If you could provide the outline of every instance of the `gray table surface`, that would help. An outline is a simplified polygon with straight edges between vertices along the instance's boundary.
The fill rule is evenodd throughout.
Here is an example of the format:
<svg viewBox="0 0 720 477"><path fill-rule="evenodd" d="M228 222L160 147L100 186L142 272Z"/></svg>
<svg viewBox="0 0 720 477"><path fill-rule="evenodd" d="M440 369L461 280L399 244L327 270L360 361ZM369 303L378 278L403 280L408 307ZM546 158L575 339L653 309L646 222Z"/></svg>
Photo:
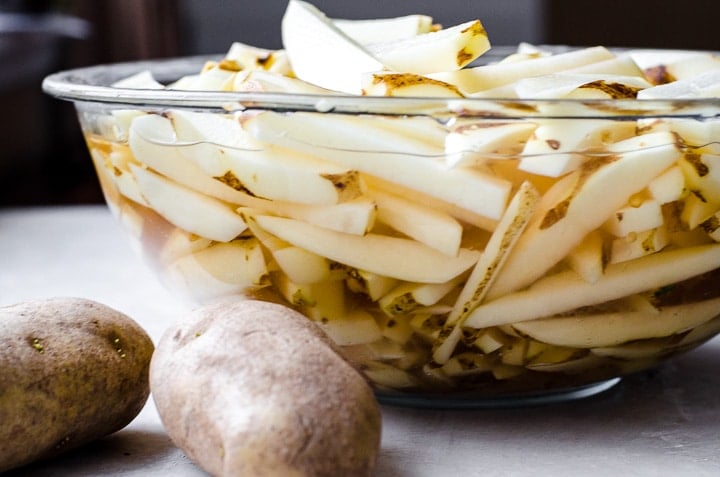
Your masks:
<svg viewBox="0 0 720 477"><path fill-rule="evenodd" d="M524 408L466 411L424 410L384 406L382 446L377 476L557 476L656 475L720 476L720 359L720 339L714 339L697 349L654 370L625 378L611 390L593 397L572 402ZM156 341L170 322L186 312L186 307L162 287L139 260L104 206L0 209L0 305L49 296L78 296L100 301L134 317ZM11 472L8 476L198 476L207 475L174 446L165 433L151 399L141 413L127 428L60 458Z"/></svg>

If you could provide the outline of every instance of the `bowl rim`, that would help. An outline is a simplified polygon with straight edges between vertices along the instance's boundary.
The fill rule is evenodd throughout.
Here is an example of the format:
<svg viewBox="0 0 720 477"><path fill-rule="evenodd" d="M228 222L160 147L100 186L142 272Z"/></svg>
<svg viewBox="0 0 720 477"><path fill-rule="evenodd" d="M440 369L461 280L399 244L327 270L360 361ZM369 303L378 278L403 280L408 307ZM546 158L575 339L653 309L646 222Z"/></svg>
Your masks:
<svg viewBox="0 0 720 477"><path fill-rule="evenodd" d="M332 95L258 92L203 91L117 88L109 85L113 82L148 69L164 84L187 74L198 73L205 62L220 60L223 55L198 55L169 58L100 64L55 72L43 78L42 91L55 98L76 103L100 103L117 107L187 108L231 112L249 109L267 109L279 111L303 111L411 116L416 115L442 117L455 117L459 116L512 119L539 118L606 118L610 119L648 117L665 117L699 119L720 118L720 98L640 99L523 99L504 97L463 98L366 96L342 94ZM669 52L702 52L697 50L634 49L638 51ZM508 47L493 47L498 52L506 52Z"/></svg>

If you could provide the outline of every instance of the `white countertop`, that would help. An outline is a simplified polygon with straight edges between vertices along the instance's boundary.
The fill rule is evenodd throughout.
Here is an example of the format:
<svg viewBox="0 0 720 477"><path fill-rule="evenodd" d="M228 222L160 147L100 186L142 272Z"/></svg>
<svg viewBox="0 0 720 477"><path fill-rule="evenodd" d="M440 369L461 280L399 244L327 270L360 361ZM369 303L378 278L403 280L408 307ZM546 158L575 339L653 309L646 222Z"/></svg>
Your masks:
<svg viewBox="0 0 720 477"><path fill-rule="evenodd" d="M720 339L716 339L652 371L625 378L610 391L582 400L529 408L465 411L422 410L384 406L382 447L377 477L456 476L596 476L619 475L648 476L666 475L699 477L720 475ZM53 296L79 296L99 301L128 314L140 323L157 342L167 323L185 312L184 306L158 283L135 254L104 206L0 209L0 305ZM140 415L125 429L60 458L11 472L7 476L206 476L174 446L164 432L151 399Z"/></svg>

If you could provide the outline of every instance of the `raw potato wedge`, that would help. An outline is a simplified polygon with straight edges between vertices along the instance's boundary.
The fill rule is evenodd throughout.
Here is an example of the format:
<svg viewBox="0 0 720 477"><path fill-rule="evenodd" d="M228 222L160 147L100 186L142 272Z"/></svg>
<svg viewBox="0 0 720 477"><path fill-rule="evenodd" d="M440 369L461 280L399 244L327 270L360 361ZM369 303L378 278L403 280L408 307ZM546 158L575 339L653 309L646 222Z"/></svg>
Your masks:
<svg viewBox="0 0 720 477"><path fill-rule="evenodd" d="M361 92L360 78L363 73L383 70L385 66L357 42L347 35L319 10L309 3L298 0L290 0L282 20L282 41L295 74L300 79L324 88L351 94L357 94Z"/></svg>
<svg viewBox="0 0 720 477"><path fill-rule="evenodd" d="M635 121L586 120L581 121L564 119L546 119L541 122L523 148L519 169L535 174L552 177L558 177L579 168L586 159L582 152L604 148L611 144L634 136L636 128Z"/></svg>
<svg viewBox="0 0 720 477"><path fill-rule="evenodd" d="M140 89L164 89L164 86L155 79L149 70L145 70L118 81L112 84L112 87L117 88Z"/></svg>
<svg viewBox="0 0 720 477"><path fill-rule="evenodd" d="M239 69L241 71L253 71L268 72L279 75L283 75L290 76L292 73L287 56L286 50L271 50L257 47L239 42L234 42L228 50L221 64L228 63L231 69Z"/></svg>
<svg viewBox="0 0 720 477"><path fill-rule="evenodd" d="M646 80L645 74L629 54L621 54L616 57L607 60L596 62L581 66L565 70L566 73L575 74L602 74L628 76L635 76Z"/></svg>
<svg viewBox="0 0 720 477"><path fill-rule="evenodd" d="M296 78L259 70L253 71L245 71L236 75L232 87L233 91L258 92L264 92L271 93L275 92L301 94L337 94L336 92L322 88Z"/></svg>
<svg viewBox="0 0 720 477"><path fill-rule="evenodd" d="M154 347L150 338L140 326L123 313L96 302L79 298L50 298L0 307L0 416L0 472L41 459L50 458L121 429L133 420L143 407L149 395L148 370Z"/></svg>
<svg viewBox="0 0 720 477"><path fill-rule="evenodd" d="M583 348L609 347L636 340L663 337L692 329L709 321L720 314L720 298L700 302L663 308L658 311L638 311L564 317L555 317L512 324L515 329L539 341L560 346Z"/></svg>
<svg viewBox="0 0 720 477"><path fill-rule="evenodd" d="M635 137L612 145L619 151L617 155L598 158L583 165L576 182L554 203L545 202L539 207L533 220L508 259L505 267L488 294L489 300L528 285L543 275L577 246L586 234L602 225L610 216L627 202L630 196L642 190L645 186L682 156L676 137L669 133L657 133L651 135ZM550 197L549 191L543 199ZM606 184L614 184L609 189Z"/></svg>
<svg viewBox="0 0 720 477"><path fill-rule="evenodd" d="M547 317L582 307L595 305L645 291L676 283L715 269L720 261L720 244L689 247L656 253L648 256L622 263L608 265L603 276L591 284L572 271L561 272L541 279L528 288L487 302L474 310L465 322L466 326L478 328L511 323Z"/></svg>
<svg viewBox="0 0 720 477"><path fill-rule="evenodd" d="M525 182L512 200L498 226L493 233L479 260L471 273L447 318L441 339L434 344L433 359L440 364L445 364L451 356L461 337L464 321L469 315L483 300L506 260L528 223L534 211L539 198L538 192L529 182Z"/></svg>
<svg viewBox="0 0 720 477"><path fill-rule="evenodd" d="M610 59L616 57L604 47L592 47L585 49L538 58L520 62L491 64L454 71L429 74L430 77L458 86L463 93L472 93L509 84L526 77L553 73Z"/></svg>
<svg viewBox="0 0 720 477"><path fill-rule="evenodd" d="M253 117L246 123L248 129L256 138L294 150L302 151L336 163L348 168L372 175L428 195L489 219L499 219L509 197L511 184L504 180L474 169L458 167L449 170L434 157L443 157L444 152L414 138L384 130L370 118L354 117L350 118L330 117L326 115L306 113L283 114L267 111Z"/></svg>
<svg viewBox="0 0 720 477"><path fill-rule="evenodd" d="M429 32L433 29L432 18L426 15L420 15L416 14L390 18L360 20L333 19L333 23L345 33L359 43L364 45L382 42L399 40L407 38L411 38L420 34Z"/></svg>
<svg viewBox="0 0 720 477"><path fill-rule="evenodd" d="M445 140L446 162L449 167L481 165L485 163L490 159L502 159L512 157L522 151L523 146L535 129L537 124L525 122L496 121L490 122L486 121L468 120L455 125L447 135Z"/></svg>
<svg viewBox="0 0 720 477"><path fill-rule="evenodd" d="M351 267L406 281L425 283L444 283L456 277L472 266L479 256L479 252L461 248L457 257L450 257L416 241L375 234L368 234L364 236L345 234L290 219L259 215L254 218L264 230L292 244Z"/></svg>
<svg viewBox="0 0 720 477"><path fill-rule="evenodd" d="M560 73L521 79L514 86L518 98L543 99L559 98L608 99L634 98L638 91L652 86L647 80L641 77L604 74L582 74Z"/></svg>
<svg viewBox="0 0 720 477"><path fill-rule="evenodd" d="M363 75L362 80L362 91L364 95L371 96L395 96L418 97L444 97L453 98L463 97L463 95L455 86L420 75L409 73L389 73L383 72Z"/></svg>
<svg viewBox="0 0 720 477"><path fill-rule="evenodd" d="M462 225L452 217L437 210L419 205L402 197L377 190L372 190L369 195L376 204L378 221L386 224L412 238L450 256L457 256L459 251L463 232Z"/></svg>
<svg viewBox="0 0 720 477"><path fill-rule="evenodd" d="M233 299L195 310L184 323L170 328L160 341L151 363L150 384L158 412L171 439L193 460L212 475L354 476L361 477L373 475L380 444L381 414L373 393L363 377L336 353L332 344L316 326L299 313L280 305L249 300Z"/></svg>
<svg viewBox="0 0 720 477"><path fill-rule="evenodd" d="M569 267L585 280L590 283L594 283L602 277L607 260L606 254L603 249L603 240L602 236L599 232L595 231L588 234L578 246L569 253L566 260Z"/></svg>
<svg viewBox="0 0 720 477"><path fill-rule="evenodd" d="M491 47L486 31L479 20L473 20L455 26L426 33L405 39L371 44L366 46L367 50L389 70L422 75L435 72L459 70L487 51Z"/></svg>
<svg viewBox="0 0 720 477"><path fill-rule="evenodd" d="M341 319L320 321L316 323L337 346L350 346L368 344L379 341L382 337L382 333L373 316L362 310L354 310L346 313Z"/></svg>
<svg viewBox="0 0 720 477"><path fill-rule="evenodd" d="M168 265L163 274L163 279L174 288L181 290L186 294L201 303L206 302L217 297L241 293L247 289L260 288L268 284L268 269L257 238L235 240L228 243L217 243L213 245L183 256Z"/></svg>
<svg viewBox="0 0 720 477"><path fill-rule="evenodd" d="M330 263L326 258L298 247L290 246L271 250L272 255L279 267L292 282L303 285L315 283L328 280L331 274Z"/></svg>
<svg viewBox="0 0 720 477"><path fill-rule="evenodd" d="M408 314L417 308L433 306L449 293L461 280L463 276L460 276L446 283L434 284L423 284L405 283L393 289L378 300L378 304L385 313L390 316Z"/></svg>
<svg viewBox="0 0 720 477"><path fill-rule="evenodd" d="M181 143L176 140L176 134L171 120L155 114L148 114L134 117L130 125L128 136L128 144L135 161L134 166L138 162L171 179L181 185L225 202L243 204L246 195L215 179L199 165L186 157L181 151L187 151L188 147L202 148L202 145L192 146L195 142ZM215 118L216 122L222 118Z"/></svg>
<svg viewBox="0 0 720 477"><path fill-rule="evenodd" d="M206 113L186 112L174 110L167 113L169 118L156 115L147 115L134 119L130 129L129 144L137 160L183 185L231 203L247 205L249 201L245 189L257 196L275 200L315 204L332 204L356 197L359 193L357 174L332 164L258 143L232 118Z"/></svg>
<svg viewBox="0 0 720 477"><path fill-rule="evenodd" d="M162 176L142 167L132 166L132 172L138 184L141 194L157 213L161 215L171 223L184 230L212 240L227 242L236 237L248 227L240 216L224 203L177 184Z"/></svg>

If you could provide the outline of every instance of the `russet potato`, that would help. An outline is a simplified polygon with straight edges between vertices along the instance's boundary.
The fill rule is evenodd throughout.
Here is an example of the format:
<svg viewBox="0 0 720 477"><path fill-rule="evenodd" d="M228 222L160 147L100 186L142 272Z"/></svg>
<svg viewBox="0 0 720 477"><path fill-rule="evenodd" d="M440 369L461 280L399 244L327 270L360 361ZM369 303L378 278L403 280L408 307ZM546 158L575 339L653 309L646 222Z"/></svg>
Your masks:
<svg viewBox="0 0 720 477"><path fill-rule="evenodd" d="M123 428L141 411L149 395L148 370L154 347L146 332L127 316L102 304L80 298L50 298L0 307L0 472L44 458L49 458Z"/></svg>
<svg viewBox="0 0 720 477"><path fill-rule="evenodd" d="M282 305L246 299L226 299L195 310L186 324L170 327L159 343L151 365L150 381L153 397L164 426L171 439L194 461L214 476L372 476L380 444L381 417L379 407L371 389L363 377L337 354L329 340L316 325L300 314Z"/></svg>

